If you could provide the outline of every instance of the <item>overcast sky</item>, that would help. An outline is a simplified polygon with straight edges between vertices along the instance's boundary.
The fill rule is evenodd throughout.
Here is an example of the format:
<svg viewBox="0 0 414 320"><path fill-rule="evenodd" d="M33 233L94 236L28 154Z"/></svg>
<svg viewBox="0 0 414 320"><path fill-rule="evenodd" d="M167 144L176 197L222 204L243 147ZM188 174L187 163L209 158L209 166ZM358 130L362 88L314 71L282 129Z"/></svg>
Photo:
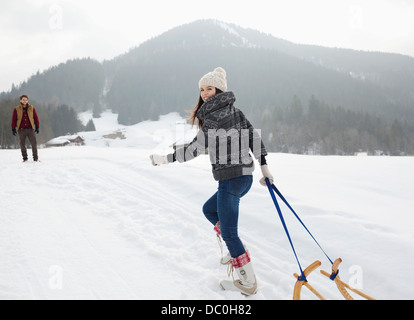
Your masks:
<svg viewBox="0 0 414 320"><path fill-rule="evenodd" d="M0 91L10 90L12 83L17 85L38 71L42 71L52 66L73 58L91 57L100 61L110 59L127 51L131 48L174 27L200 19L211 18L258 30L296 43L315 44L324 46L399 53L414 56L414 0L260 0L152 0L148 1L106 0L0 0Z"/></svg>

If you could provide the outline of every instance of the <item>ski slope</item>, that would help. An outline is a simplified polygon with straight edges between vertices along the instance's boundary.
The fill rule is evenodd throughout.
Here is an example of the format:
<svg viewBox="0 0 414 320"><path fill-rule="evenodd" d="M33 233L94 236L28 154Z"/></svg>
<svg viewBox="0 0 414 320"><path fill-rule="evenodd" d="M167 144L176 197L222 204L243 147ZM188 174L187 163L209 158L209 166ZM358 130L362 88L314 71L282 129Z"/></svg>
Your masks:
<svg viewBox="0 0 414 320"><path fill-rule="evenodd" d="M193 133L177 114L170 114L155 122L145 122L125 128L116 124L116 115L106 112L101 119L94 119L97 132L79 134L86 139L86 146L39 149L40 163L21 163L20 150L0 150L0 299L287 299L291 299L295 280L291 274L300 271L267 189L258 183L260 170L255 170L255 181L251 190L241 201L239 234L251 254L259 286L258 294L247 298L237 293L222 291L217 283L227 277L226 267L219 265L220 251L213 228L201 213L202 204L216 191L217 183L213 180L207 155L184 164L176 163L153 168L148 157L152 152L167 152L172 141L177 138L177 132ZM340 278L377 299L413 299L412 280L408 275L414 262L413 211L414 157L370 157L308 156L284 154L269 154L268 163L278 187L331 258L342 257ZM286 207L281 206L302 267L306 267L315 260L321 260L323 270L330 271L330 263L303 228L292 216ZM318 269L307 278L327 299L343 299L333 283L321 274ZM124 138L111 139L102 137L114 131L121 131ZM302 299L316 299L305 287L302 291ZM85 122L91 115L86 113L81 116Z"/></svg>

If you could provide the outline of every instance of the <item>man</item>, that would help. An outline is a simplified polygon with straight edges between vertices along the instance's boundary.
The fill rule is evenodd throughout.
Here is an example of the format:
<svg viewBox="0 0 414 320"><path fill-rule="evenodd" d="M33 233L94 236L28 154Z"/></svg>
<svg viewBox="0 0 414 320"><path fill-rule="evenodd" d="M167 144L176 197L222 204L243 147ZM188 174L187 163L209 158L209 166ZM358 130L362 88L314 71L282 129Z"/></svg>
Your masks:
<svg viewBox="0 0 414 320"><path fill-rule="evenodd" d="M13 114L11 126L12 128L13 135L16 136L18 131L21 150L23 158L23 162L28 161L28 156L26 146L26 138L28 138L31 144L32 148L33 159L37 162L38 160L37 142L36 140L35 131L38 135L40 125L38 116L34 107L28 103L28 96L23 94L20 98L20 105L15 108Z"/></svg>

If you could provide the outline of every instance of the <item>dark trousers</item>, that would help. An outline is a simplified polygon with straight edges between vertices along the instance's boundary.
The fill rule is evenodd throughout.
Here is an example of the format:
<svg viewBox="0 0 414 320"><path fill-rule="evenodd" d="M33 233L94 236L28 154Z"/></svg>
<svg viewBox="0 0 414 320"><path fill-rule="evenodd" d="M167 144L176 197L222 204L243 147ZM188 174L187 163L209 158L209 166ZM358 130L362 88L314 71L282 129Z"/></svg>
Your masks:
<svg viewBox="0 0 414 320"><path fill-rule="evenodd" d="M33 159L36 160L38 159L37 140L36 142L35 130L33 129L20 129L22 130L18 130L20 143L21 151L23 158L23 160L28 160L28 156L26 146L26 138L28 138L30 142L32 149Z"/></svg>

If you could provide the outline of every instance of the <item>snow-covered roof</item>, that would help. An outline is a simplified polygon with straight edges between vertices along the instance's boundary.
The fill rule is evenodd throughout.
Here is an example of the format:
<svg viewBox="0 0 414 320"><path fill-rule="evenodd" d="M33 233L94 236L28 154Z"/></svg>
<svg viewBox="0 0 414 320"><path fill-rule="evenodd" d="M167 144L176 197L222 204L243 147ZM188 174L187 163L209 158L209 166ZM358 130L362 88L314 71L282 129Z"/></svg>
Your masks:
<svg viewBox="0 0 414 320"><path fill-rule="evenodd" d="M57 137L52 139L45 144L50 145L61 145L67 143L69 143L74 140L78 138L78 137L81 138L79 135L66 135L68 136L63 136Z"/></svg>
<svg viewBox="0 0 414 320"><path fill-rule="evenodd" d="M64 137L59 137L52 139L45 144L50 145L62 145L60 144L70 143L69 139L68 139Z"/></svg>

